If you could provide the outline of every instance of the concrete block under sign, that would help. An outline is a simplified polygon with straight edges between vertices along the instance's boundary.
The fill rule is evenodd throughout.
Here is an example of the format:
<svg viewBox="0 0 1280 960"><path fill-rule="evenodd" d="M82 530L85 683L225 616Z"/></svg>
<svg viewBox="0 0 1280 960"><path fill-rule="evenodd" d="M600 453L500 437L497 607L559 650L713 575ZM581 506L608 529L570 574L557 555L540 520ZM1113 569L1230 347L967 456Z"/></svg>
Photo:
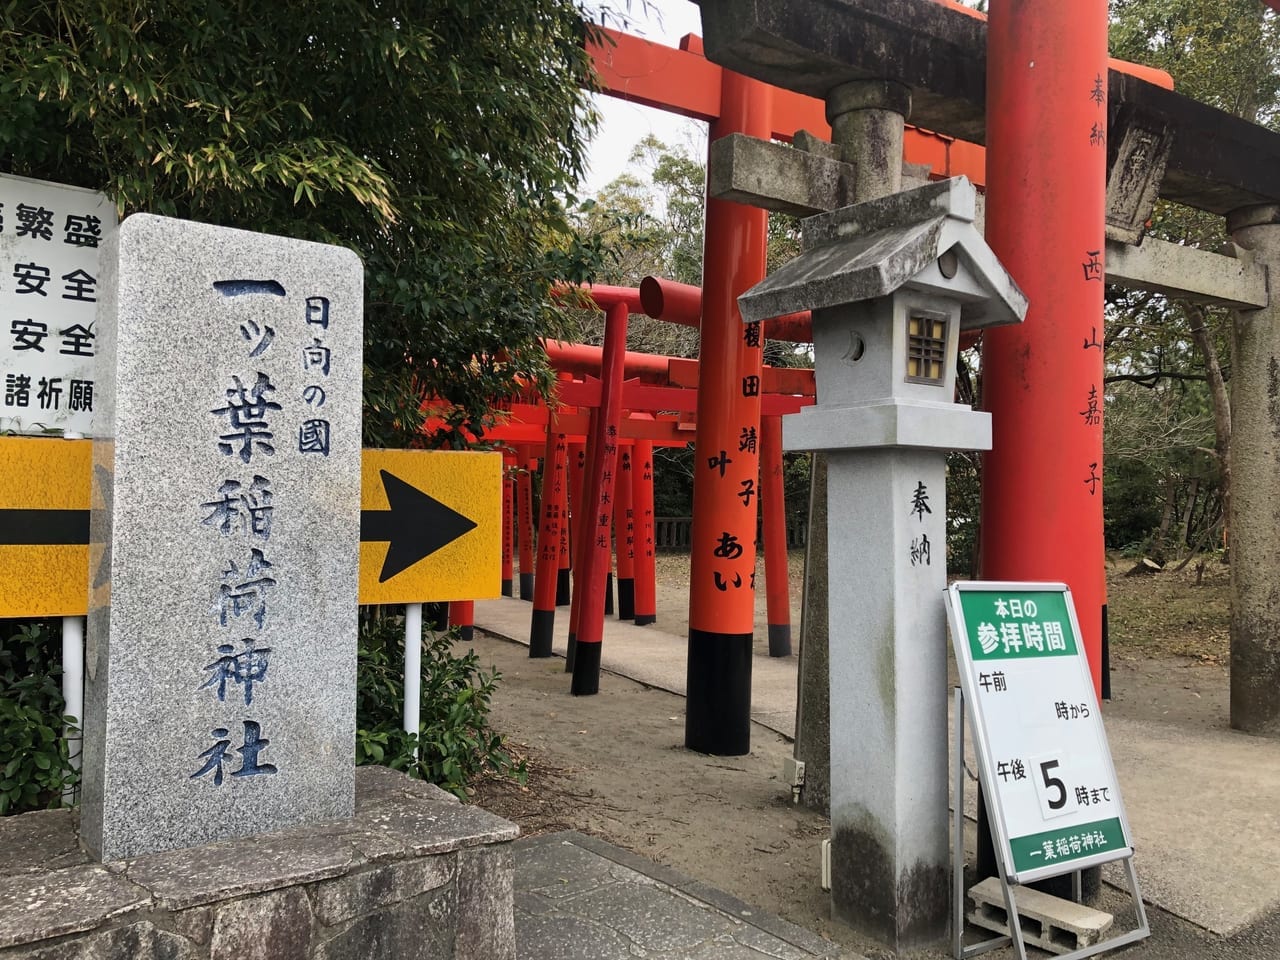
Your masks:
<svg viewBox="0 0 1280 960"><path fill-rule="evenodd" d="M1114 917L1110 914L1026 887L1019 887L1013 892L1020 918L1023 937L1026 943L1060 955L1096 944L1112 926ZM999 934L1010 934L1005 900L998 878L990 877L969 888L968 894L975 904L968 914L969 922Z"/></svg>

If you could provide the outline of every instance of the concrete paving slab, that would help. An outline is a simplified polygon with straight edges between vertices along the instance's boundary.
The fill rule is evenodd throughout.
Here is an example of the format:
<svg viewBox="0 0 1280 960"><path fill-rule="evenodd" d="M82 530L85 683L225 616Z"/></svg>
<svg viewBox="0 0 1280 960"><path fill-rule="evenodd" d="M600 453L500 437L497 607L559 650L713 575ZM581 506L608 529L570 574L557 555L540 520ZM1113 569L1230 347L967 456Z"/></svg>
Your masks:
<svg viewBox="0 0 1280 960"><path fill-rule="evenodd" d="M520 840L514 846L516 931L519 956L525 960L622 960L640 956L655 960L715 959L720 960L802 960L843 957L839 947L803 929L620 848L572 830Z"/></svg>
<svg viewBox="0 0 1280 960"><path fill-rule="evenodd" d="M1194 731L1172 725L1115 718L1104 721L1135 841L1135 863L1145 900L1221 935L1230 936L1280 907L1280 742L1226 730ZM1104 866L1104 878L1118 886L1125 886L1121 864Z"/></svg>
<svg viewBox="0 0 1280 960"><path fill-rule="evenodd" d="M1280 908L1280 742L1244 735L1227 729L1209 730L1108 716L1104 704L1104 720L1135 842L1135 865L1146 901L1217 935L1229 937ZM685 694L687 637L664 632L659 624L641 627L607 618L602 663L605 670L681 696ZM753 658L752 719L790 739L794 734L797 658ZM532 607L524 601L505 599L476 602L476 627L527 645ZM568 611L558 611L554 649L562 657L567 643ZM1103 877L1117 888L1127 889L1120 863L1103 867ZM976 784L966 784L965 815L971 823L976 816ZM972 738L966 740L967 767L976 772Z"/></svg>

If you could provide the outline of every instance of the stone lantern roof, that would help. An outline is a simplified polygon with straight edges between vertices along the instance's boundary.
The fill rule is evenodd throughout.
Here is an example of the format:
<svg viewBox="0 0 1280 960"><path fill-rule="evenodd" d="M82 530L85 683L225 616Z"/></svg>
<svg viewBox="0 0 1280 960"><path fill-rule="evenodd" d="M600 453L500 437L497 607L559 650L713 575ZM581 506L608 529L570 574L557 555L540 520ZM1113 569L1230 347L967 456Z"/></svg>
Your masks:
<svg viewBox="0 0 1280 960"><path fill-rule="evenodd" d="M1021 322L1029 302L975 227L976 190L966 177L957 177L805 219L802 225L803 252L738 298L743 321L748 323L805 310L818 310L886 296L906 287L950 298L960 303L960 329L969 330Z"/></svg>

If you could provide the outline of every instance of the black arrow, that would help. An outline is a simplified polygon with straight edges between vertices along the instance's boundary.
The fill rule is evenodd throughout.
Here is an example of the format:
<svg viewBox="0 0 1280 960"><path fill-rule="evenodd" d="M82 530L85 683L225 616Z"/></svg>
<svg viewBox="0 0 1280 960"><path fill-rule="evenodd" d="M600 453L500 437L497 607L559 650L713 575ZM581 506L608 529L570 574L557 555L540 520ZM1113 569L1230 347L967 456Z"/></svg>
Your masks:
<svg viewBox="0 0 1280 960"><path fill-rule="evenodd" d="M378 582L383 583L477 527L476 523L385 470L380 471L390 510L361 510L361 542L389 542L389 547Z"/></svg>
<svg viewBox="0 0 1280 960"><path fill-rule="evenodd" d="M89 543L90 510L62 509L0 509L0 545L84 545Z"/></svg>

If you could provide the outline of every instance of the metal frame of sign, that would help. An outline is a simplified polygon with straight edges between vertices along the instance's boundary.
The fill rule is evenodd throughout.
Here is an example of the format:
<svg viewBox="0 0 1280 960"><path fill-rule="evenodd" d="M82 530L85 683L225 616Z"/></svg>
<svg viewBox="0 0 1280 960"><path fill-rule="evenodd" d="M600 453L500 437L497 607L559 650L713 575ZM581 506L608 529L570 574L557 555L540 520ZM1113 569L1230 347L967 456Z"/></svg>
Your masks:
<svg viewBox="0 0 1280 960"><path fill-rule="evenodd" d="M972 662L960 594L967 591L1061 592L1078 650L1073 658L1085 681L1091 706L1102 722L1086 658L1080 643L1080 629L1070 591L1065 583L986 581L954 582L944 595L961 685L955 692L955 729L952 760L955 792L953 822L953 955L958 960L971 957L1013 942L1021 959L1027 958L1013 887L1049 877L1073 874L1073 896L1080 898L1079 870L1123 858L1138 921L1136 929L1061 956L1058 960L1076 960L1147 938L1150 932L1134 866L1131 834L1121 797L1117 794L1117 815L1122 825L1126 846L1072 861L1063 869L1051 866L1014 873L1013 859L1000 796L994 782L995 772L980 703L973 686ZM964 760L964 727L966 702L972 712L979 781L987 799L987 813L1011 933L966 946L963 942L965 899L963 825L965 767ZM1104 730L1099 746L1108 769L1115 771Z"/></svg>

